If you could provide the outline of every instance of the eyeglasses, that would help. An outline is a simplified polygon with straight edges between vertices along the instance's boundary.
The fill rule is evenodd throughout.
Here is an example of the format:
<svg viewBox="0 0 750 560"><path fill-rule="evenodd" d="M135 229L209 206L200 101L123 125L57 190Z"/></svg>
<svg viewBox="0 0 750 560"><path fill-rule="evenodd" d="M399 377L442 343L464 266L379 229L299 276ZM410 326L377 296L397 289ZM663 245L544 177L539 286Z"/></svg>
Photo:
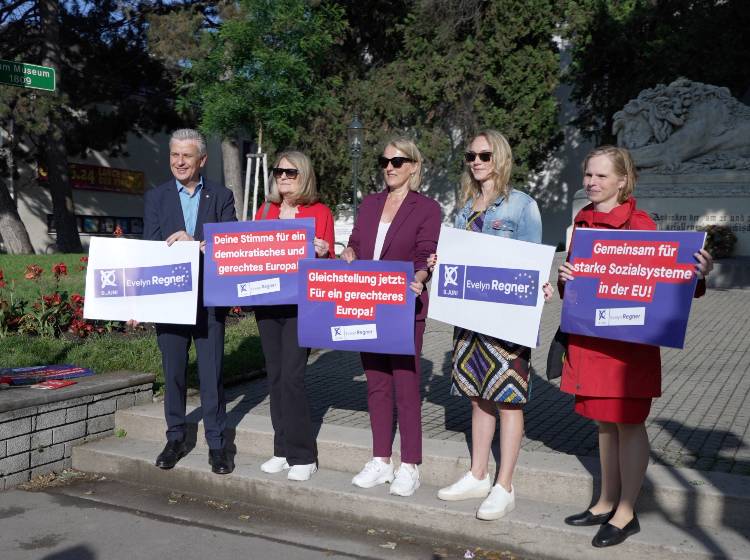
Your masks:
<svg viewBox="0 0 750 560"><path fill-rule="evenodd" d="M465 152L465 161L468 163L474 162L477 156L478 156L481 162L489 162L492 157L492 152L487 151L485 152L481 152L477 153L472 151Z"/></svg>
<svg viewBox="0 0 750 560"><path fill-rule="evenodd" d="M273 167L272 170L273 176L275 179L279 179L285 174L287 178L291 179L295 179L298 177L299 171L298 169L290 168L285 168Z"/></svg>
<svg viewBox="0 0 750 560"><path fill-rule="evenodd" d="M402 157L398 156L391 158L387 158L383 156L378 157L378 162L381 168L386 169L389 163L392 164L393 168L398 169L402 167L405 162L413 162L414 160L406 157Z"/></svg>

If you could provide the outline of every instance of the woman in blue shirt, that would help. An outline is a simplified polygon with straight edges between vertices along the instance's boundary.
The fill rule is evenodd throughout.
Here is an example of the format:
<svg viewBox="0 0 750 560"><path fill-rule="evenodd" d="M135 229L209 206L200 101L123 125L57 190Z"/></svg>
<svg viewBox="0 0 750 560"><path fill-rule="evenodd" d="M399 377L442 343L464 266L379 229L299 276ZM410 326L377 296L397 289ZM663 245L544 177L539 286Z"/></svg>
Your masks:
<svg viewBox="0 0 750 560"><path fill-rule="evenodd" d="M512 476L520 449L524 428L523 406L529 399L529 374L530 348L457 327L454 331L451 394L467 396L472 401L472 469L457 482L439 491L438 498L451 501L485 497L477 512L477 518L485 520L498 519L514 509L515 499L512 484ZM542 227L539 209L533 198L509 186L512 167L512 152L506 138L495 130L482 131L473 139L466 154L466 168L461 179L462 198L465 205L456 218L455 227L477 232L536 243L541 243ZM496 484L492 485L488 471L488 462L499 409L501 424L500 447L501 462ZM552 287L546 282L543 287L545 301L552 296ZM429 262L434 267L436 257Z"/></svg>

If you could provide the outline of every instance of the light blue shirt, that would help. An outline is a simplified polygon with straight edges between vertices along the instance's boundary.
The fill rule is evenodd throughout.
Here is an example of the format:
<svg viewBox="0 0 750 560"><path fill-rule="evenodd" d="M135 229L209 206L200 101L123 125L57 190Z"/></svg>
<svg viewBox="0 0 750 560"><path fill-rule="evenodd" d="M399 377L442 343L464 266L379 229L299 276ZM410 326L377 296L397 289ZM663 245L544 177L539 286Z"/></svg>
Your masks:
<svg viewBox="0 0 750 560"><path fill-rule="evenodd" d="M181 182L176 179L176 185L179 195L186 231L190 236L194 237L200 200L200 196L203 186L203 180L202 175L199 182L191 195Z"/></svg>

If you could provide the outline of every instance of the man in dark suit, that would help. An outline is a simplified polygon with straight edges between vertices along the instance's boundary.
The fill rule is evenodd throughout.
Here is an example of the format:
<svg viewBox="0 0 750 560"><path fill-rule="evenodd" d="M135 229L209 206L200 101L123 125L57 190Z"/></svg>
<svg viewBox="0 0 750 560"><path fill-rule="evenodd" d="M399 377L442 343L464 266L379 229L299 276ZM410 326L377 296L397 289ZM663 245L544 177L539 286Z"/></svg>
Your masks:
<svg viewBox="0 0 750 560"><path fill-rule="evenodd" d="M164 407L167 426L167 444L156 460L156 467L171 469L186 453L186 401L188 353L192 341L196 342L202 413L206 439L209 447L209 462L215 474L229 474L234 468L227 455L223 433L226 422L226 404L224 395L222 372L226 309L203 306L201 273L200 278L196 322L194 326L162 323L156 325L158 343L161 351L165 381ZM205 139L197 130L181 129L173 133L170 140L170 166L174 179L148 191L145 196L143 239L165 241L169 246L178 241L203 241L203 223L236 221L234 196L228 188L206 182L201 174L207 159Z"/></svg>

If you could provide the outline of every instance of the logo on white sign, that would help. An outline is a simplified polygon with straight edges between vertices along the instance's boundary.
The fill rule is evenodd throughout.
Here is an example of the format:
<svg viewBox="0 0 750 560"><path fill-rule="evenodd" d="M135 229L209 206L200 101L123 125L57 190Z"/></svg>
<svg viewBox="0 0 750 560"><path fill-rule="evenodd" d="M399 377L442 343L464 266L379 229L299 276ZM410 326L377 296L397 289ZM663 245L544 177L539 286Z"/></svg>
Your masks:
<svg viewBox="0 0 750 560"><path fill-rule="evenodd" d="M457 286L458 270L458 266L444 266L444 282L443 287L452 286Z"/></svg>
<svg viewBox="0 0 750 560"><path fill-rule="evenodd" d="M634 307L630 308L608 308L595 310L595 326L616 326L641 325L645 325L645 307Z"/></svg>
<svg viewBox="0 0 750 560"><path fill-rule="evenodd" d="M116 270L99 270L100 274L101 288L110 287L117 287L115 272L116 274Z"/></svg>
<svg viewBox="0 0 750 560"><path fill-rule="evenodd" d="M237 284L237 297L248 297L256 295L277 292L281 291L280 281L279 277L250 282L242 283Z"/></svg>
<svg viewBox="0 0 750 560"><path fill-rule="evenodd" d="M370 324L337 326L332 326L331 331L332 341L345 341L352 340L377 339L377 328L375 323Z"/></svg>

